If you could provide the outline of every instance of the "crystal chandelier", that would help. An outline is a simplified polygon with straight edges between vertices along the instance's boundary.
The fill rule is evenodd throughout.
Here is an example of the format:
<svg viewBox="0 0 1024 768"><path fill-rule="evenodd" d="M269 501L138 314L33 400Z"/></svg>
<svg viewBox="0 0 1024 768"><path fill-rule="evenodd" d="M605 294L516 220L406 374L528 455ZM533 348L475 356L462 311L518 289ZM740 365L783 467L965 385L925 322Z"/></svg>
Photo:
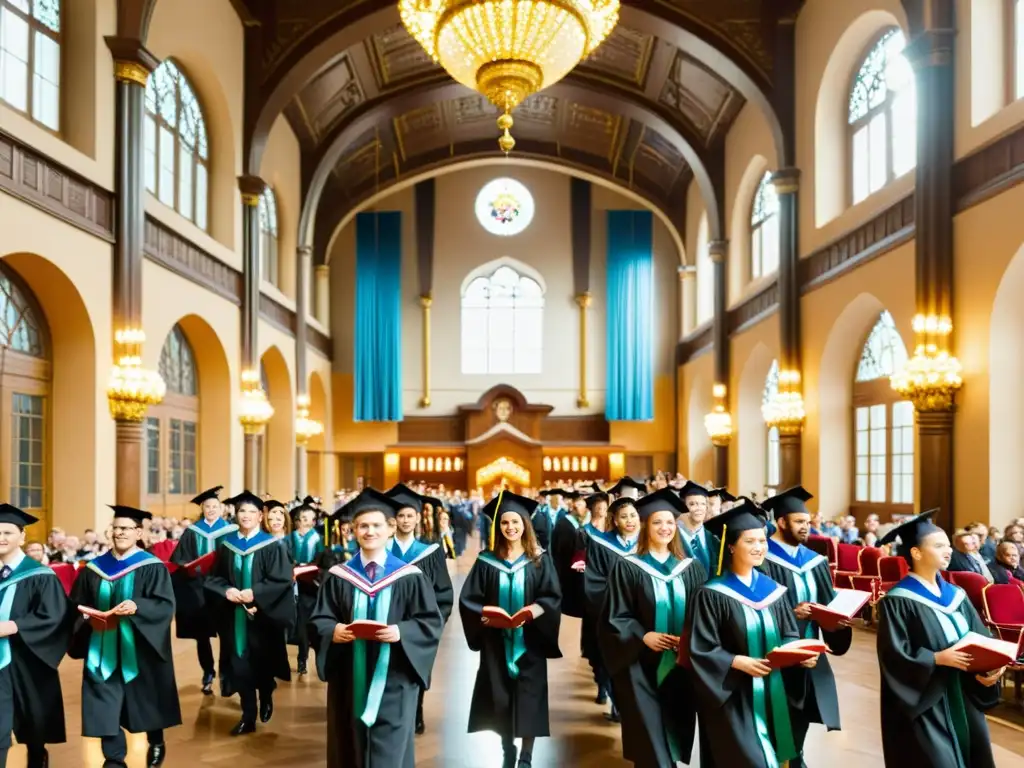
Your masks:
<svg viewBox="0 0 1024 768"><path fill-rule="evenodd" d="M140 329L126 329L115 332L115 343L119 352L118 361L113 367L107 390L108 403L111 415L115 420L138 423L143 421L147 408L160 403L166 393L166 385L159 373L143 368L141 362L142 347L145 340L145 333Z"/></svg>
<svg viewBox="0 0 1024 768"><path fill-rule="evenodd" d="M516 484L523 487L528 486L530 481L530 473L507 457L501 457L477 471L476 475L477 485L482 486L490 485L494 481L502 477L511 479Z"/></svg>
<svg viewBox="0 0 1024 768"><path fill-rule="evenodd" d="M927 316L918 314L913 318L913 327L917 341L913 357L890 380L891 386L903 397L911 401L918 412L934 412L949 411L953 409L955 393L962 387L961 364L947 349L948 341L952 331L952 323L948 317Z"/></svg>
<svg viewBox="0 0 1024 768"><path fill-rule="evenodd" d="M729 446L733 431L731 416L728 410L726 402L727 389L724 384L716 383L713 387L713 395L715 402L712 411L706 414L704 418L705 428L714 446L720 447Z"/></svg>
<svg viewBox="0 0 1024 768"><path fill-rule="evenodd" d="M787 435L795 435L801 432L805 417L805 408L800 389L800 372L783 370L779 372L779 384L778 389L762 407L762 415L767 426L777 428L780 434Z"/></svg>
<svg viewBox="0 0 1024 768"><path fill-rule="evenodd" d="M269 402L262 388L259 372L252 370L244 370L241 375L242 394L239 403L239 419L246 434L254 435L260 434L274 414L274 409Z"/></svg>
<svg viewBox="0 0 1024 768"><path fill-rule="evenodd" d="M296 434L296 440L299 445L306 445L311 438L324 434L324 425L318 421L310 418L310 407L311 403L308 395L299 395L296 402L297 413L295 426Z"/></svg>
<svg viewBox="0 0 1024 768"><path fill-rule="evenodd" d="M498 142L501 150L507 154L516 144L510 133L513 122L511 112L530 95L561 80L583 59L595 50L613 30L618 20L620 0L399 0L401 22L432 58L457 81L482 94L502 112L496 124L503 133Z"/></svg>

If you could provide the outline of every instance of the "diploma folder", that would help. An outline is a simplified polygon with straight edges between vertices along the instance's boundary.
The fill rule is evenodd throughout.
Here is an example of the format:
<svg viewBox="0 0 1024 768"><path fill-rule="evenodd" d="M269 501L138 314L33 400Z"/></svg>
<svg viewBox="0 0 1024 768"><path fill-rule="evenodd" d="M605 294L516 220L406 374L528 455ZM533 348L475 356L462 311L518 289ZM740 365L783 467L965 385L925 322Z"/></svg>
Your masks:
<svg viewBox="0 0 1024 768"><path fill-rule="evenodd" d="M293 570L293 580L312 583L318 575L320 570L318 566L314 565L305 565L301 566L296 566Z"/></svg>
<svg viewBox="0 0 1024 768"><path fill-rule="evenodd" d="M217 552L213 551L194 560L179 567L186 571L191 578L208 575L212 571Z"/></svg>
<svg viewBox="0 0 1024 768"><path fill-rule="evenodd" d="M838 589L834 598L828 605L810 604L811 619L826 631L834 631L838 629L841 621L851 620L858 615L864 606L872 597L871 592L851 589Z"/></svg>
<svg viewBox="0 0 1024 768"><path fill-rule="evenodd" d="M972 660L968 672L983 674L997 670L1004 666L1014 663L1018 656L1020 644L984 636L970 631L965 637L951 647L956 650L972 655Z"/></svg>
<svg viewBox="0 0 1024 768"><path fill-rule="evenodd" d="M532 611L525 607L521 609L511 616L502 608L495 606L485 606L482 612L482 616L488 618L489 624L487 625L494 628L507 630L516 629L522 626L533 618Z"/></svg>
<svg viewBox="0 0 1024 768"><path fill-rule="evenodd" d="M347 629L355 635L356 639L374 641L376 640L375 635L379 630L386 629L388 625L384 623L367 620L358 620L348 624Z"/></svg>
<svg viewBox="0 0 1024 768"><path fill-rule="evenodd" d="M91 626L94 631L106 631L116 628L119 622L120 617L113 614L113 609L106 611L100 611L94 608L79 604L78 609L88 620Z"/></svg>
<svg viewBox="0 0 1024 768"><path fill-rule="evenodd" d="M820 640L810 639L790 641L776 648L768 653L767 658L773 669L782 669L795 666L819 654L828 652L828 646Z"/></svg>

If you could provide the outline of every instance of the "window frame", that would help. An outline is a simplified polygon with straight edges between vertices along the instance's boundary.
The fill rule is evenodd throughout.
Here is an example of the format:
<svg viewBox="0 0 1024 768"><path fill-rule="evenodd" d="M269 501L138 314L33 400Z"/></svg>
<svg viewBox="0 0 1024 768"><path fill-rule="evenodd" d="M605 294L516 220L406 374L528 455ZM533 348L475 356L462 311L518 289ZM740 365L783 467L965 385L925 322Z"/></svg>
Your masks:
<svg viewBox="0 0 1024 768"><path fill-rule="evenodd" d="M271 185L266 185L261 194L258 208L259 228L259 259L260 279L276 287L280 286L279 229L278 207L275 193ZM267 211L267 226L264 226L263 210Z"/></svg>
<svg viewBox="0 0 1024 768"><path fill-rule="evenodd" d="M777 492L781 483L782 458L781 453L781 434L778 427L763 424L765 431L765 463L764 488L766 497L773 494L768 494L768 489ZM773 359L767 375L762 393L762 406L766 405L770 397L778 393L779 364L777 359ZM772 475L773 451L777 471L774 484Z"/></svg>
<svg viewBox="0 0 1024 768"><path fill-rule="evenodd" d="M501 262L470 273L460 294L460 374L470 376L544 375L544 322L546 306L546 287L538 277L517 265ZM527 280L533 283L540 292L536 303L531 302L523 306L518 305L517 300L536 298L513 294L510 306L493 306L492 288L496 275L506 269L516 275L515 291L517 292L522 281ZM466 370L467 354L473 355L473 348L467 351L465 330L467 325L466 312L483 312L487 318L485 346L477 351L486 355L484 370ZM497 370L493 364L493 357L501 351L493 345L495 335L492 330L492 314L498 310L505 310L509 312L512 335L511 355L512 359L511 370ZM539 317L537 338L529 340L536 343L527 347L519 344L516 333L520 320L520 313L536 312ZM467 297L475 284L481 280L487 281L487 306L466 305ZM524 370L528 360L520 360L521 355L532 351L537 354L536 369Z"/></svg>
<svg viewBox="0 0 1024 768"><path fill-rule="evenodd" d="M778 226L778 197L774 190L771 171L766 171L757 185L751 202L750 225L750 259L749 264L751 279L756 280L778 272L781 248L777 237L775 244L775 268L768 273L764 268L765 225L774 217ZM776 201L776 209L759 219L755 219L758 202L758 198L767 187L771 187ZM756 256L757 269L755 267L755 252ZM780 231L776 225L776 234ZM759 244L759 248L754 247Z"/></svg>
<svg viewBox="0 0 1024 768"><path fill-rule="evenodd" d="M40 128L57 137L62 137L65 111L64 66L65 57L64 40L65 18L65 1L61 0L59 7L59 30L55 32L36 18L32 11L37 0L29 0L30 11L27 15L8 0L0 0L0 8L6 8L27 21L29 30L27 70L28 80L26 88L26 109L22 110L0 96L0 103L20 115L24 116ZM57 127L53 128L42 122L34 115L34 84L36 68L36 32L41 32L54 40L60 53L57 88Z"/></svg>

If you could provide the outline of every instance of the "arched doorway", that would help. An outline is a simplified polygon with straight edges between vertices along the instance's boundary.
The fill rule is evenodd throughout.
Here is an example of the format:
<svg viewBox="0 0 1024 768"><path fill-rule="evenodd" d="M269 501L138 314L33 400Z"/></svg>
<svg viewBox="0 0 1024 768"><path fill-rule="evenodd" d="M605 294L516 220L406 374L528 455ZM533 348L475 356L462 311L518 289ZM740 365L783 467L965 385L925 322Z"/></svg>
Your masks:
<svg viewBox="0 0 1024 768"><path fill-rule="evenodd" d="M259 440L258 489L249 489L259 493L266 493L283 502L293 498L295 491L295 444L292 379L286 360L277 346L271 346L262 355L260 365L262 386L274 412Z"/></svg>

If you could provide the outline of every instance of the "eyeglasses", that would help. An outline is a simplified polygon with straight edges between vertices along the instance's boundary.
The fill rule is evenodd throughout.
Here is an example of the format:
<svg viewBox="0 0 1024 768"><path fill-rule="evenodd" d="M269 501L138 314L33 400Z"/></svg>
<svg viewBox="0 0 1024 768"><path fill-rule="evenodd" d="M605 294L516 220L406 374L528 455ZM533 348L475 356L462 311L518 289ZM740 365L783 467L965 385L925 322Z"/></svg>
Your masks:
<svg viewBox="0 0 1024 768"><path fill-rule="evenodd" d="M121 526L113 526L112 529L113 533L119 533L128 532L136 530L140 530L138 526L123 527Z"/></svg>

